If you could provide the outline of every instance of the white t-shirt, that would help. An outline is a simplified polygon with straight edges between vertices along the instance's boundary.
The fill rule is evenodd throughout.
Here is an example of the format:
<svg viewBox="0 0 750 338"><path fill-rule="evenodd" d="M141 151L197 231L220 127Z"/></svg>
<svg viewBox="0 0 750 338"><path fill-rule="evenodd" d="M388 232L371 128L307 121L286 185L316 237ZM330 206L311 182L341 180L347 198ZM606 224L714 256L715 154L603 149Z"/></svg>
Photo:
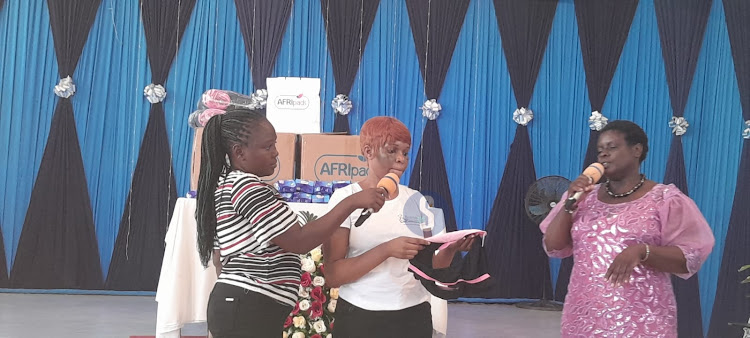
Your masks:
<svg viewBox="0 0 750 338"><path fill-rule="evenodd" d="M398 237L404 236L424 238L422 226L434 226L435 215L428 209L428 204L424 196L417 191L399 184L399 195L393 200L386 201L381 210L373 214L359 227L353 226L362 213L362 209L355 210L344 222L341 226L350 229L349 248L346 258L359 256L381 244ZM390 257L355 282L341 286L338 293L341 297L355 306L372 311L401 310L430 300L430 295L408 269L409 260ZM332 208L345 198L363 189L356 183L335 191L329 202L329 207ZM432 230L434 235L445 231L442 228Z"/></svg>

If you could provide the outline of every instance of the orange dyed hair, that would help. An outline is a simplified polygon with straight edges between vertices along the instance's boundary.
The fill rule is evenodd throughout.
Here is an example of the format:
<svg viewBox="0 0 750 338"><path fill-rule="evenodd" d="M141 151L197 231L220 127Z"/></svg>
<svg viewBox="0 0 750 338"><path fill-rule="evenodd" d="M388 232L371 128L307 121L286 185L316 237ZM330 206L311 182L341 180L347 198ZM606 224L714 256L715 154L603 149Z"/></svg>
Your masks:
<svg viewBox="0 0 750 338"><path fill-rule="evenodd" d="M411 145L411 136L407 127L400 121L393 117L379 116L367 120L363 125L360 132L360 145L363 155L365 145L369 145L377 151L387 143L391 143L398 141Z"/></svg>

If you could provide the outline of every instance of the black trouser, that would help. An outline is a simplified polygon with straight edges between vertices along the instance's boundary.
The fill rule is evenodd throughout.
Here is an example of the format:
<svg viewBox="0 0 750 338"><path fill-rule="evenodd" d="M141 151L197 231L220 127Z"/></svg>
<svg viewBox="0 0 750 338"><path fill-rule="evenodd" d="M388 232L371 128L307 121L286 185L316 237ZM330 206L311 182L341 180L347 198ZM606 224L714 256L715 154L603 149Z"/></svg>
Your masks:
<svg viewBox="0 0 750 338"><path fill-rule="evenodd" d="M335 338L376 338L390 337L431 338L433 329L430 304L426 302L405 309L392 311L370 311L354 306L339 297L336 308L333 332Z"/></svg>
<svg viewBox="0 0 750 338"><path fill-rule="evenodd" d="M293 309L290 305L280 303L267 296L232 285L221 283L216 283L209 298L207 316L208 328L214 338L247 338L251 337L266 338L278 338L282 336L284 322Z"/></svg>

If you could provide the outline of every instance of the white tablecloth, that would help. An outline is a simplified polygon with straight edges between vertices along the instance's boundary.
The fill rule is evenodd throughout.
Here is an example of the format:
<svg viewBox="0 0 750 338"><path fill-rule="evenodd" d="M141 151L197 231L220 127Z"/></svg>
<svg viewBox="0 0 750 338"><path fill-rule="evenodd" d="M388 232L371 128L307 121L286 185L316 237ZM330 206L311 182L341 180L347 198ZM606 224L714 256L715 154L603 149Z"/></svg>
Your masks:
<svg viewBox="0 0 750 338"><path fill-rule="evenodd" d="M196 205L196 199L179 198L176 203L174 212L165 239L165 251L156 296L158 304L157 311L156 338L180 338L180 330L186 323L197 323L206 321L207 304L210 293L217 278L216 270L211 261L206 269L201 265L197 249L195 213ZM447 301L432 296L431 304L434 330L444 336L447 330ZM289 203L290 207L297 212L307 211L319 216L324 215L328 209L327 204L295 203ZM442 215L441 209L435 209L436 216ZM436 217L436 221L441 221L443 217Z"/></svg>

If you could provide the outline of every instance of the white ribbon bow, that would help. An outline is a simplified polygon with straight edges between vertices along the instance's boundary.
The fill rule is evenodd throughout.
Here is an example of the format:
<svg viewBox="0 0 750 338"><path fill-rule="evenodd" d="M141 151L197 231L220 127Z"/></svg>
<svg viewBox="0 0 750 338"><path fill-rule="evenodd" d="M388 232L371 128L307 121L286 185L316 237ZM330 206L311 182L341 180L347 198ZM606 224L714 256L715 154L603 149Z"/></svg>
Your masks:
<svg viewBox="0 0 750 338"><path fill-rule="evenodd" d="M144 95L151 104L155 104L161 102L165 99L167 94L165 89L161 84L156 84L151 83L144 88Z"/></svg>
<svg viewBox="0 0 750 338"><path fill-rule="evenodd" d="M430 99L425 101L423 105L419 108L422 110L422 115L430 120L434 120L438 118L440 114L440 110L442 109L441 104L437 103L436 99Z"/></svg>
<svg viewBox="0 0 750 338"><path fill-rule="evenodd" d="M685 134L689 125L688 121L683 117L681 117L673 116L668 124L671 129L672 127L672 133L676 135L677 136L681 136Z"/></svg>
<svg viewBox="0 0 750 338"><path fill-rule="evenodd" d="M590 116L589 119L589 127L590 129L595 131L599 131L604 128L608 122L608 118L607 118L597 111L593 111Z"/></svg>
<svg viewBox="0 0 750 338"><path fill-rule="evenodd" d="M525 126L533 119L533 111L524 107L515 110L513 114L513 119L517 124Z"/></svg>
<svg viewBox="0 0 750 338"><path fill-rule="evenodd" d="M60 79L58 83L54 88L54 93L58 96L62 98L68 98L74 94L76 90L75 84L70 76Z"/></svg>
<svg viewBox="0 0 750 338"><path fill-rule="evenodd" d="M250 108L253 109L261 109L265 108L267 104L268 92L266 89L258 89L253 93L251 95L251 99Z"/></svg>
<svg viewBox="0 0 750 338"><path fill-rule="evenodd" d="M331 105L334 110L334 112L340 115L348 115L353 106L352 102L349 99L347 95L342 94L338 94L332 101Z"/></svg>

